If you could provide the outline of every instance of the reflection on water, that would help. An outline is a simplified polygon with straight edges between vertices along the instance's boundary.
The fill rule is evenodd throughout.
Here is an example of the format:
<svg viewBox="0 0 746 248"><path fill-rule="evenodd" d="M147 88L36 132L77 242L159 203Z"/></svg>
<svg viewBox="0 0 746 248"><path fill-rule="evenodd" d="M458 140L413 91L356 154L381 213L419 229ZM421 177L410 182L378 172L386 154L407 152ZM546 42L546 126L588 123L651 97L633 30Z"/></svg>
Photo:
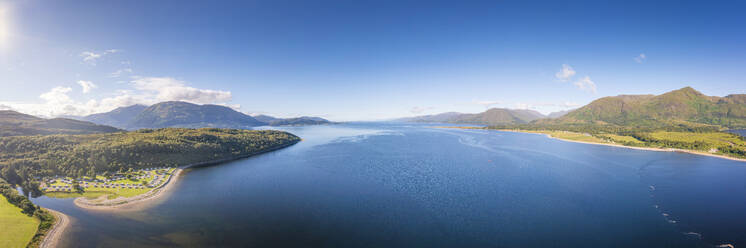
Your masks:
<svg viewBox="0 0 746 248"><path fill-rule="evenodd" d="M540 135L477 130L436 129L410 124L353 123L349 124L282 128L304 138L299 144L282 150L217 166L193 169L186 173L172 196L151 208L139 212L113 213L92 212L75 208L69 200L38 198L34 202L66 213L77 220L64 244L70 247L147 247L170 246L197 247L211 246L394 247L428 246L571 247L708 247L714 244L746 244L745 183L738 179L746 178L746 166L740 162L669 152L655 152L563 142Z"/></svg>

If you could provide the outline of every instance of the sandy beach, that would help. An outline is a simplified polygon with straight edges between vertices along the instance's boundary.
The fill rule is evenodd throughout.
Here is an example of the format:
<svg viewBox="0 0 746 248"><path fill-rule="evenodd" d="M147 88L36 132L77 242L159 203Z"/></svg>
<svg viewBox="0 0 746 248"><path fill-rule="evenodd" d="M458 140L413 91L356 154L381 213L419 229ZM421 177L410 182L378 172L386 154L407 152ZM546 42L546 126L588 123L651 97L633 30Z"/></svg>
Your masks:
<svg viewBox="0 0 746 248"><path fill-rule="evenodd" d="M55 215L56 221L54 225L48 233L47 233L39 247L42 248L52 248L57 247L60 240L64 233L70 225L70 218L66 215L57 211L49 209L44 209Z"/></svg>

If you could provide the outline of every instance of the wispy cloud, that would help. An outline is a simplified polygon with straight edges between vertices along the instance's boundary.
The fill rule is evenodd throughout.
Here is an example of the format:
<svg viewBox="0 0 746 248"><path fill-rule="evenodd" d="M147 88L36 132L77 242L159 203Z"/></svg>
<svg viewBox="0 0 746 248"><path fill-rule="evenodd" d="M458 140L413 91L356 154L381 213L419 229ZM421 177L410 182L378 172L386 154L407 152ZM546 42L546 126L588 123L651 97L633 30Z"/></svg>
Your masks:
<svg viewBox="0 0 746 248"><path fill-rule="evenodd" d="M82 92L84 93L88 93L93 89L98 88L98 86L92 82L90 81L86 81L80 80L76 82L82 87Z"/></svg>
<svg viewBox="0 0 746 248"><path fill-rule="evenodd" d="M556 79L560 81L565 82L569 80L576 74L576 72L571 66L567 64L563 64L561 69L555 75Z"/></svg>
<svg viewBox="0 0 746 248"><path fill-rule="evenodd" d="M83 57L83 61L93 65L95 65L96 61L106 55L120 52L120 50L116 49L110 49L99 53L92 51L85 51L83 52L78 56Z"/></svg>
<svg viewBox="0 0 746 248"><path fill-rule="evenodd" d="M646 56L644 53L641 53L641 54L634 58L634 60L638 63L643 63L645 62L647 57Z"/></svg>
<svg viewBox="0 0 746 248"><path fill-rule="evenodd" d="M573 83L576 87L582 90L596 94L595 93L597 92L596 85L590 78L589 76L586 76L581 79Z"/></svg>
<svg viewBox="0 0 746 248"><path fill-rule="evenodd" d="M596 93L596 84L591 80L589 76L586 76L578 80L573 83L578 89L592 93ZM567 64L563 64L561 70L555 74L556 79L562 82L567 82L571 80L576 73L576 72L571 66ZM645 55L641 53L641 56L644 60Z"/></svg>

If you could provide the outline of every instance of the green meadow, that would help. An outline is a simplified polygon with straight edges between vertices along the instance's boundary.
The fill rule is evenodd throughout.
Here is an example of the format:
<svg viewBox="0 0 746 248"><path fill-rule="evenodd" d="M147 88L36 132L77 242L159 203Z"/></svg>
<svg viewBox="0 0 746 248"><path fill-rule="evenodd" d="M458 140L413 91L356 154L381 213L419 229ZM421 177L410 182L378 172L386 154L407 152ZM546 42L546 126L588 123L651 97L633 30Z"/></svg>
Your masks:
<svg viewBox="0 0 746 248"><path fill-rule="evenodd" d="M0 195L0 247L12 248L19 247L26 247L37 231L40 221L36 218L23 214L21 209L9 203L6 198Z"/></svg>

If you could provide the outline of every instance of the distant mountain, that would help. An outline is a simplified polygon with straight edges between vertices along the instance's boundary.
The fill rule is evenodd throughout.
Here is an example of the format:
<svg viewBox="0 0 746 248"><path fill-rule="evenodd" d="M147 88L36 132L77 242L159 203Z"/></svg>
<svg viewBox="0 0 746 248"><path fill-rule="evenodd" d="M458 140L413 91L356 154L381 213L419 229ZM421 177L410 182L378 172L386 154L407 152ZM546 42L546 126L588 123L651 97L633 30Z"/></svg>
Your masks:
<svg viewBox="0 0 746 248"><path fill-rule="evenodd" d="M444 113L432 115L428 115L411 117L402 118L396 120L398 121L411 122L420 122L443 123L447 123L461 115L464 115L464 113L452 112L448 112Z"/></svg>
<svg viewBox="0 0 746 248"><path fill-rule="evenodd" d="M9 136L49 135L50 134L83 134L104 133L117 132L122 130L109 126L99 125L89 122L63 118L46 119L24 114L15 111L5 110L0 112L0 137Z"/></svg>
<svg viewBox="0 0 746 248"><path fill-rule="evenodd" d="M271 116L265 115L257 115L252 117L256 118L255 119L261 122L269 124L270 123L275 121L279 121L283 119L279 118L276 118Z"/></svg>
<svg viewBox="0 0 746 248"><path fill-rule="evenodd" d="M707 96L689 87L680 89L656 96L652 95L624 95L600 98L587 105L554 120L541 121L551 123L576 123L613 124L627 126L658 126L676 124L698 124L717 125L729 128L746 128L746 94L736 94L723 97Z"/></svg>
<svg viewBox="0 0 746 248"><path fill-rule="evenodd" d="M547 115L547 118L549 118L553 119L561 117L567 114L568 113L572 112L574 110L565 110L561 111L553 112Z"/></svg>
<svg viewBox="0 0 746 248"><path fill-rule="evenodd" d="M184 102L173 101L159 103L151 106L135 105L118 108L109 112L75 118L100 124L109 125L125 129L176 127L198 128L205 127L231 128L246 129L257 126L270 125L274 126L289 125L310 125L327 124L332 122L319 117L277 118L266 115L258 115L253 117L234 110L228 107L216 105L200 105Z"/></svg>
<svg viewBox="0 0 746 248"><path fill-rule="evenodd" d="M117 127L126 128L133 119L147 108L148 106L138 104L125 107L120 107L113 110L109 112L89 115L82 118L84 120L104 125L108 125Z"/></svg>
<svg viewBox="0 0 746 248"><path fill-rule="evenodd" d="M451 112L434 115L430 115L413 117L398 119L398 121L417 122L446 123L477 124L488 125L515 124L524 124L542 118L546 117L537 111L529 110L508 109L500 108L493 108L484 112L475 114L471 114Z"/></svg>
<svg viewBox="0 0 746 248"><path fill-rule="evenodd" d="M184 102L173 101L169 102L163 102L147 107L126 124L128 129L150 128L179 127L196 128L205 127L228 128L233 128L244 129L264 125L264 123L257 120L252 117L236 111L228 107L216 105L200 105Z"/></svg>
<svg viewBox="0 0 746 248"><path fill-rule="evenodd" d="M331 122L325 119L318 117L314 117L302 116L304 117L291 118L281 119L269 122L269 125L274 126L290 126L309 125L313 125L330 124Z"/></svg>
<svg viewBox="0 0 746 248"><path fill-rule="evenodd" d="M278 118L266 115L255 115L254 118L271 126L289 126L310 125L314 125L331 124L332 122L322 118L318 117L311 117L307 116L292 118Z"/></svg>

